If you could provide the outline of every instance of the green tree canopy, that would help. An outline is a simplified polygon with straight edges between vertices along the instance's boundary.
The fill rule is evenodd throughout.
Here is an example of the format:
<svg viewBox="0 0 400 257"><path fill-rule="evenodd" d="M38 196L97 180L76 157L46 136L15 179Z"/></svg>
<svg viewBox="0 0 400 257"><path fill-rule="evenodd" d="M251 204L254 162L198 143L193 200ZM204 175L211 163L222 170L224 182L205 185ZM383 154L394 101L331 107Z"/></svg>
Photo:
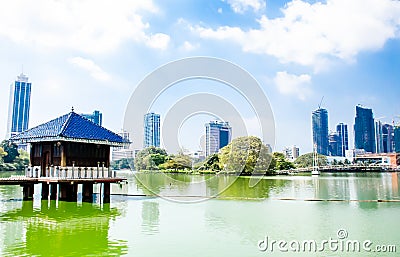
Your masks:
<svg viewBox="0 0 400 257"><path fill-rule="evenodd" d="M0 170L7 171L13 171L17 170L21 171L24 170L27 165L29 165L29 155L26 151L22 150L18 150L18 156L14 159L12 163L4 163L1 157L0 160ZM0 155L8 154L4 151L4 153L2 154L0 153ZM2 148L0 146L0 152Z"/></svg>
<svg viewBox="0 0 400 257"><path fill-rule="evenodd" d="M8 140L3 140L5 141L2 141L1 145L0 145L7 154L8 155L3 156L4 163L11 163L19 156L18 147L16 144L12 143Z"/></svg>
<svg viewBox="0 0 400 257"><path fill-rule="evenodd" d="M258 137L252 136L246 137L240 137L235 139L229 144L220 150L219 156L221 167L222 168L227 171L234 171L239 174L264 173L271 169L270 164L271 164L272 156L268 149L262 142Z"/></svg>
<svg viewBox="0 0 400 257"><path fill-rule="evenodd" d="M289 170L296 167L295 166L295 165L287 159L283 153L278 152L274 152L273 154L273 158L275 162L275 170Z"/></svg>
<svg viewBox="0 0 400 257"><path fill-rule="evenodd" d="M136 155L134 163L136 170L140 171L141 170L157 170L159 165L164 163L166 160L168 155L166 151L164 149L153 147L148 147L138 152Z"/></svg>
<svg viewBox="0 0 400 257"><path fill-rule="evenodd" d="M217 153L210 155L202 162L196 165L197 169L206 170L217 170L217 171L221 170L219 157Z"/></svg>
<svg viewBox="0 0 400 257"><path fill-rule="evenodd" d="M168 157L171 158L164 163L160 165L160 168L165 169L172 169L176 170L191 169L192 167L192 160L190 156L186 155L180 153L180 154L173 156Z"/></svg>
<svg viewBox="0 0 400 257"><path fill-rule="evenodd" d="M313 153L308 153L303 155L302 155L297 158L294 163L297 167L301 168L312 167L313 165ZM327 165L327 157L324 155L318 154L318 166L322 166Z"/></svg>
<svg viewBox="0 0 400 257"><path fill-rule="evenodd" d="M3 161L3 157L7 155L7 151L6 153L2 147L0 147L0 163L1 163L5 162Z"/></svg>

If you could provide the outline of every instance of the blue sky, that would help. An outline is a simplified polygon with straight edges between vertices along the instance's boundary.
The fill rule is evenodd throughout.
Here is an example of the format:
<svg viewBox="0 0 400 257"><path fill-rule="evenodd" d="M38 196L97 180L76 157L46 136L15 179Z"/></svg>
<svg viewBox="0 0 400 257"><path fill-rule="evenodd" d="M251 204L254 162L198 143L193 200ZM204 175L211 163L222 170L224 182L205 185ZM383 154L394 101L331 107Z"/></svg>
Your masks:
<svg viewBox="0 0 400 257"><path fill-rule="evenodd" d="M116 132L123 127L123 118L128 101L136 86L145 76L163 64L182 58L194 56L211 56L225 59L242 67L255 77L267 96L274 112L276 131L276 150L281 150L285 146L298 145L302 154L311 151L311 114L324 95L323 107L328 109L330 130L339 122L349 123L351 147L355 110L355 105L362 104L373 109L375 117L382 117L383 121L392 122L394 116L400 115L400 105L398 101L400 90L400 2L387 0L266 1L260 0L220 0L198 1L194 0L112 1L79 0L63 1L44 0L32 1L15 0L2 2L0 6L0 110L0 137L5 138L8 109L9 86L20 72L22 65L32 84L31 112L30 123L31 127L66 113L74 106L77 112L92 112L95 108L103 112L103 125ZM165 92L154 107L154 111L162 113L165 109L184 95L207 91L220 95L235 104L249 124L253 118L244 101L231 90L214 88L210 83L199 80L191 83L179 83ZM197 150L201 136L204 132L203 122L209 118L203 115L190 120L182 126L180 137L183 146L192 150Z"/></svg>

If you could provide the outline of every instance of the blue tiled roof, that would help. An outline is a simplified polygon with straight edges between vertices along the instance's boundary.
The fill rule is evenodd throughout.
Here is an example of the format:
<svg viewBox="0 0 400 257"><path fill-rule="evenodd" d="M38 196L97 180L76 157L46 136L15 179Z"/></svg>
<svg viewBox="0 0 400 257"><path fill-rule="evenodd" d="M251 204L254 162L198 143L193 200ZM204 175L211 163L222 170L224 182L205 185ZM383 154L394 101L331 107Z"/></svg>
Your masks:
<svg viewBox="0 0 400 257"><path fill-rule="evenodd" d="M89 142L102 142L110 144L118 144L127 143L122 137L98 125L74 112L71 112L67 114L18 134L10 139L16 141L20 141L33 142L41 140L45 141L48 140L61 140L80 141L85 140Z"/></svg>

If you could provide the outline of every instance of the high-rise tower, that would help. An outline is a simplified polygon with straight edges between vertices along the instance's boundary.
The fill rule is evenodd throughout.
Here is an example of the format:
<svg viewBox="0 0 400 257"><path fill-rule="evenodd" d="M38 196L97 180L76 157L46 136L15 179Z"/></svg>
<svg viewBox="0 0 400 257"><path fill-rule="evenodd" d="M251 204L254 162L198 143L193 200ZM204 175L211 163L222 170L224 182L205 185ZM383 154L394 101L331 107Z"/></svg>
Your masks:
<svg viewBox="0 0 400 257"><path fill-rule="evenodd" d="M144 117L144 148L152 146L159 147L160 147L160 116L159 114L151 113L147 113Z"/></svg>
<svg viewBox="0 0 400 257"><path fill-rule="evenodd" d="M348 128L347 124L341 123L339 123L336 127L336 132L338 133L340 141L340 149L338 153L339 156L345 156L345 151L348 150L349 150L348 141Z"/></svg>
<svg viewBox="0 0 400 257"><path fill-rule="evenodd" d="M229 144L231 140L231 135L232 129L229 124L228 122L211 121L205 125L206 127L206 156L208 156L215 153L218 153L219 149Z"/></svg>
<svg viewBox="0 0 400 257"><path fill-rule="evenodd" d="M28 80L28 77L22 73L17 77L17 80L10 85L9 113L8 117L7 132L7 138L11 138L10 137L28 129L29 119L30 104L31 92L31 84Z"/></svg>
<svg viewBox="0 0 400 257"><path fill-rule="evenodd" d="M367 152L374 153L376 152L375 135L375 127L372 109L366 108L358 105L356 108L356 113L354 129L355 141L355 149L363 149Z"/></svg>
<svg viewBox="0 0 400 257"><path fill-rule="evenodd" d="M312 112L312 119L313 141L313 145L317 147L316 148L317 153L324 155L328 155L329 153L329 144L328 123L328 113L326 109L325 109L320 108Z"/></svg>

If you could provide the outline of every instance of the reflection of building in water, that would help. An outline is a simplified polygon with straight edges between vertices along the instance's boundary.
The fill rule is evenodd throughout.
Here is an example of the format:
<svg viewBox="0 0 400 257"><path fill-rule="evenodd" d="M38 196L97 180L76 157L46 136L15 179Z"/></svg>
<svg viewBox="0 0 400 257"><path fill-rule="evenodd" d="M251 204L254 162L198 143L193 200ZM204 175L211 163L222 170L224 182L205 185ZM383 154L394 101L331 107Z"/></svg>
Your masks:
<svg viewBox="0 0 400 257"><path fill-rule="evenodd" d="M33 201L23 201L21 209L16 209L0 214L0 223L6 221L12 227L24 227L24 231L19 234L21 240L9 241L11 240L0 242L3 246L2 255L27 256L63 256L68 255L93 256L104 255L108 256L113 255L121 255L127 252L126 242L121 241L115 242L109 240L109 223L111 218L119 215L118 209L110 208L107 203L101 207L87 203L84 203L80 206L73 202L67 202L59 201L56 207L56 201L42 201L41 209L33 209Z"/></svg>
<svg viewBox="0 0 400 257"><path fill-rule="evenodd" d="M159 209L159 204L158 202L148 201L143 201L142 204L142 232L146 234L155 234L159 232L159 214L160 216Z"/></svg>
<svg viewBox="0 0 400 257"><path fill-rule="evenodd" d="M393 197L394 197L398 198L399 196L398 179L399 181L398 175L399 174L394 172L392 173L391 174L391 179L392 177L391 183L392 181L392 187Z"/></svg>
<svg viewBox="0 0 400 257"><path fill-rule="evenodd" d="M313 182L315 190L315 199L333 200L337 199L338 200L349 200L350 198L350 191L349 180L348 178L336 179L324 179L319 177L315 177L314 179L313 177Z"/></svg>

